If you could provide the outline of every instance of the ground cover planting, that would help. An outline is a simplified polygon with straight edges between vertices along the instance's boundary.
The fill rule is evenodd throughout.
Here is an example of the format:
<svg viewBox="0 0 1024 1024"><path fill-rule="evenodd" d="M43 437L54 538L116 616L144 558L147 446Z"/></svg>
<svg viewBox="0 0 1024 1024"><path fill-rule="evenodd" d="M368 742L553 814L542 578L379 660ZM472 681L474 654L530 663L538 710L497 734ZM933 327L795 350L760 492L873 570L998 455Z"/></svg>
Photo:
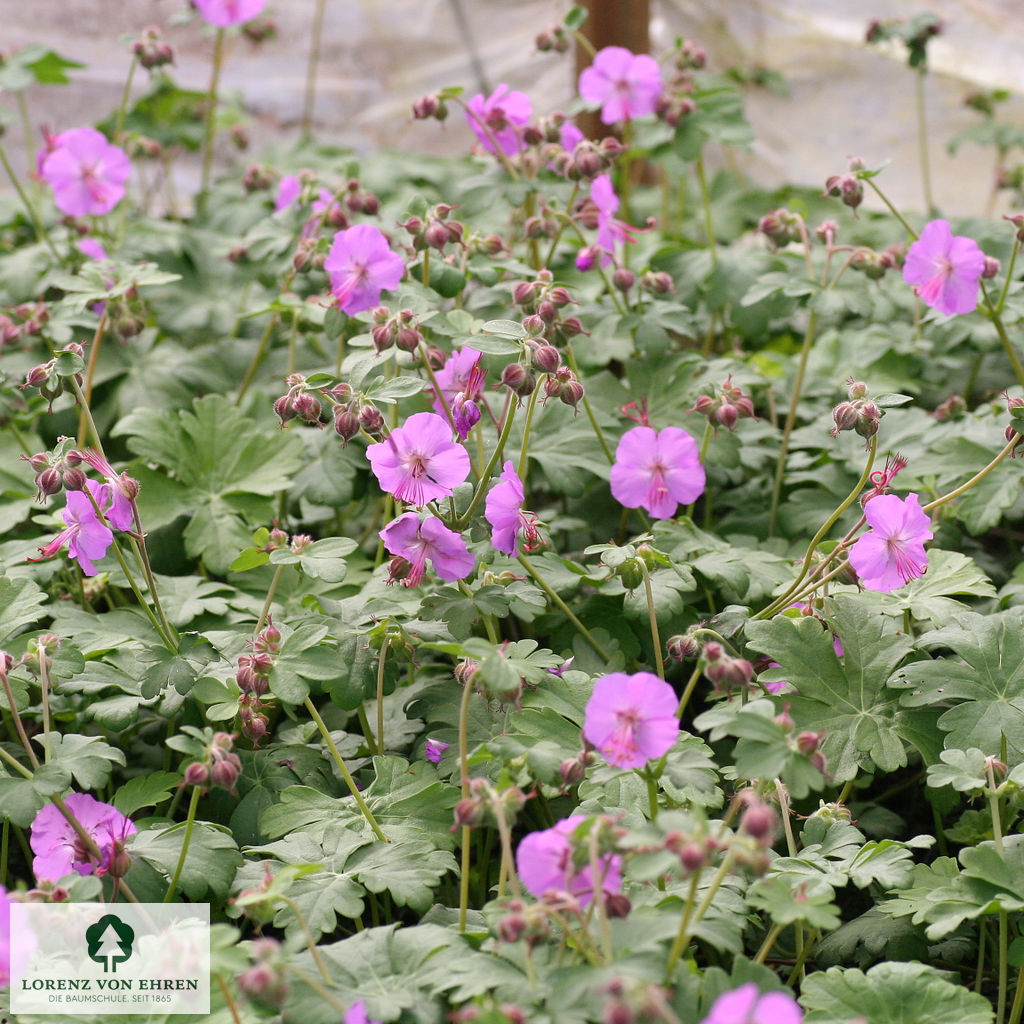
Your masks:
<svg viewBox="0 0 1024 1024"><path fill-rule="evenodd" d="M717 67L693 39L654 56L601 47L562 112L503 82L487 95L453 87L409 100L409 133L468 129L472 149L444 158L349 153L318 139L254 150L221 169L217 141L244 135L244 111L218 88L229 37L268 35L263 0L195 0L191 28L210 39L210 90L196 94L174 84L174 54L155 27L126 44L146 91L86 124L55 124L34 138L31 174L18 177L0 140L10 190L0 205L0 997L8 996L22 954L11 907L66 904L210 906L210 1013L124 1015L123 1020L633 1024L1019 1024L1024 1010L1024 583L1019 446L1024 434L1024 293L1016 265L1024 214L960 220L933 206L924 144L920 207L900 210L888 198L885 166L843 153L822 188L765 190L718 166L753 141L743 97L765 83L758 70ZM64 87L75 62L39 46L2 54L0 86L18 102L31 84ZM925 16L867 26L867 41L902 45L921 101L937 21ZM969 138L996 147L998 196L1024 202L994 93L972 97L983 126ZM576 8L537 36L552 60L579 44L586 13ZM190 206L172 192L174 160L199 153L201 186ZM94 955L116 961L125 938L115 931L89 939ZM587 139L573 119L596 111L603 131Z"/></svg>

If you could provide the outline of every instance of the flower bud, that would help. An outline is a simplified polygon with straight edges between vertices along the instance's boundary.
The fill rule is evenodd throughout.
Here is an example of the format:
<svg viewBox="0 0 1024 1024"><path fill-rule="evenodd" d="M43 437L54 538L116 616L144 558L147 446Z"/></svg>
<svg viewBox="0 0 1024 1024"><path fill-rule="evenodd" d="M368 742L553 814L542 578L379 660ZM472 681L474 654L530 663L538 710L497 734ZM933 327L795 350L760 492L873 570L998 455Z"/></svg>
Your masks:
<svg viewBox="0 0 1024 1024"><path fill-rule="evenodd" d="M695 657L700 653L700 645L696 638L688 634L678 634L669 638L666 644L667 652L670 658L680 661Z"/></svg>
<svg viewBox="0 0 1024 1024"><path fill-rule="evenodd" d="M44 502L47 497L62 491L62 474L55 468L50 467L39 473L35 478L35 484L37 488L37 501Z"/></svg>
<svg viewBox="0 0 1024 1024"><path fill-rule="evenodd" d="M201 762L192 762L186 768L184 774L184 785L204 787L207 783L210 774L205 764Z"/></svg>
<svg viewBox="0 0 1024 1024"><path fill-rule="evenodd" d="M454 809L454 824L452 830L464 827L474 827L482 823L485 817L485 808L482 799L470 797L459 800Z"/></svg>
<svg viewBox="0 0 1024 1024"><path fill-rule="evenodd" d="M528 397L536 388L536 380L531 372L519 363L512 363L505 366L501 374L500 383L509 388L519 397Z"/></svg>
<svg viewBox="0 0 1024 1024"><path fill-rule="evenodd" d="M770 845L778 824L778 817L774 809L768 804L759 801L748 806L744 812L740 822L740 830L765 845Z"/></svg>
<svg viewBox="0 0 1024 1024"><path fill-rule="evenodd" d="M277 399L274 403L273 407L275 412L279 419L279 427L283 427L285 423L296 416L296 412L291 395L286 395Z"/></svg>
<svg viewBox="0 0 1024 1024"><path fill-rule="evenodd" d="M635 282L635 275L628 268L620 267L615 270L612 279L614 286L623 292L628 292L633 286Z"/></svg>
<svg viewBox="0 0 1024 1024"><path fill-rule="evenodd" d="M343 440L345 444L359 433L360 427L358 418L346 406L335 406L334 419L334 430Z"/></svg>
<svg viewBox="0 0 1024 1024"><path fill-rule="evenodd" d="M86 489L87 477L84 471L79 468L67 468L63 470L62 476L64 488L68 491L82 491Z"/></svg>
<svg viewBox="0 0 1024 1024"><path fill-rule="evenodd" d="M376 437L381 435L384 427L384 419L382 414L376 406L370 405L365 405L360 410L357 418L359 423L366 432L372 436Z"/></svg>
<svg viewBox="0 0 1024 1024"><path fill-rule="evenodd" d="M533 362L535 367L542 372L547 373L553 373L557 371L561 365L561 356L558 350L553 346L545 344L536 348L533 353Z"/></svg>
<svg viewBox="0 0 1024 1024"><path fill-rule="evenodd" d="M704 645L702 654L705 661L711 663L715 662L722 658L724 654L724 649L722 645L714 640Z"/></svg>
<svg viewBox="0 0 1024 1024"><path fill-rule="evenodd" d="M231 754L221 760L215 760L210 770L210 779L214 784L232 792L241 772L241 763L237 755Z"/></svg>
<svg viewBox="0 0 1024 1024"><path fill-rule="evenodd" d="M834 437L841 431L852 429L856 426L859 414L856 406L849 401L840 403L833 409L832 414L835 426L832 432Z"/></svg>
<svg viewBox="0 0 1024 1024"><path fill-rule="evenodd" d="M994 257L986 255L984 258L984 265L981 277L985 279L992 279L997 275L1000 269L1000 261Z"/></svg>
<svg viewBox="0 0 1024 1024"><path fill-rule="evenodd" d="M311 392L300 392L293 400L293 408L298 417L310 424L320 423L321 403Z"/></svg>

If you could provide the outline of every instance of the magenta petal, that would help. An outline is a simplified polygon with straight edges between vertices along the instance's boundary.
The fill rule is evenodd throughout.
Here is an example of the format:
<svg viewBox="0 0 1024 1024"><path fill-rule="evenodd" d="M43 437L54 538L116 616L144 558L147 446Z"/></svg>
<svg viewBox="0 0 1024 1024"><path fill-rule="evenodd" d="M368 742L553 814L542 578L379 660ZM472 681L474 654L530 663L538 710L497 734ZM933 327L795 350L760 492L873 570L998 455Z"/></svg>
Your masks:
<svg viewBox="0 0 1024 1024"><path fill-rule="evenodd" d="M641 672L630 676L623 673L612 673L597 680L585 711L584 737L600 751L610 763L621 768L638 768L666 753L674 743L679 733L679 723L676 717L677 700L672 686L650 673Z"/></svg>
<svg viewBox="0 0 1024 1024"><path fill-rule="evenodd" d="M439 518L431 517L423 522L420 532L421 536L428 546L429 555L435 571L439 577L447 581L453 581L464 578L472 572L475 565L475 557L468 551L465 541L461 535L445 527Z"/></svg>

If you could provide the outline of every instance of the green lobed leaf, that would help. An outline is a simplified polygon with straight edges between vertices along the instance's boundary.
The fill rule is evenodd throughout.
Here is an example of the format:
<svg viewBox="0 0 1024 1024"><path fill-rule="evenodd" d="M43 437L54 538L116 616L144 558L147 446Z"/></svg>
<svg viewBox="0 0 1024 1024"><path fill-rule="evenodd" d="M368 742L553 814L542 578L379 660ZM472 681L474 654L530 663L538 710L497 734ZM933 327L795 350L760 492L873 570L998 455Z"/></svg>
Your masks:
<svg viewBox="0 0 1024 1024"><path fill-rule="evenodd" d="M847 1024L856 1019L879 1024L991 1024L994 1016L991 1004L986 998L948 980L935 968L919 963L882 963L866 972L835 967L808 975L802 986L801 1001L807 1010L805 1024Z"/></svg>
<svg viewBox="0 0 1024 1024"><path fill-rule="evenodd" d="M814 617L791 618L779 615L768 621L751 622L746 629L750 646L777 662L797 692L784 698L798 729L825 732L822 750L835 783L853 778L862 765L874 765L883 771L892 771L908 763L904 743L906 724L901 719L897 693L886 686L890 674L912 649L912 642L868 602L852 595L834 597L834 613L827 618L842 643L845 655L839 659L833 647L833 637Z"/></svg>

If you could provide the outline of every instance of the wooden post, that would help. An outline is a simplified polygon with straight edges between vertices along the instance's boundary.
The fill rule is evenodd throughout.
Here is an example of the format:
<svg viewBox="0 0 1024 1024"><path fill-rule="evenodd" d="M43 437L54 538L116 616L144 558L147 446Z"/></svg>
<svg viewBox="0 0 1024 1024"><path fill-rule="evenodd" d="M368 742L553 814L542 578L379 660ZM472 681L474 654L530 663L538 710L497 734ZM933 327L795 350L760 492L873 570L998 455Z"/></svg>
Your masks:
<svg viewBox="0 0 1024 1024"><path fill-rule="evenodd" d="M581 31L597 51L611 45L621 46L635 53L646 53L649 48L649 0L583 0L583 5L588 9L589 15ZM598 139L608 133L608 128L601 123L598 112L590 112L577 115L577 123L586 136ZM586 48L577 44L575 65L577 77L592 62Z"/></svg>

